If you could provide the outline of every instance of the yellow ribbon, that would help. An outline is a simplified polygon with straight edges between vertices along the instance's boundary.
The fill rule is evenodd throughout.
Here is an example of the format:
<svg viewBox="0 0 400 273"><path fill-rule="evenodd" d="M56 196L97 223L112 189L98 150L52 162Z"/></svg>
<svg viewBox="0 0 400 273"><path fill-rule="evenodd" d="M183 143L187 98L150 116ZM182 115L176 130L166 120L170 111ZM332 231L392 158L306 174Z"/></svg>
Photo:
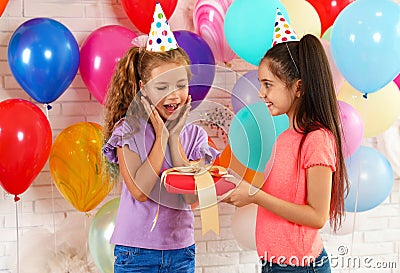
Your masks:
<svg viewBox="0 0 400 273"><path fill-rule="evenodd" d="M202 228L202 233L203 235L209 231L214 231L218 236L220 231L219 221L219 217L217 203L217 196L214 181L212 175L220 177L227 174L226 168L219 166L214 166L207 168L195 166L185 166L183 167L177 167L171 168L163 172L161 178L161 182L165 184L166 176L170 174L193 175L194 177L196 190L198 196Z"/></svg>

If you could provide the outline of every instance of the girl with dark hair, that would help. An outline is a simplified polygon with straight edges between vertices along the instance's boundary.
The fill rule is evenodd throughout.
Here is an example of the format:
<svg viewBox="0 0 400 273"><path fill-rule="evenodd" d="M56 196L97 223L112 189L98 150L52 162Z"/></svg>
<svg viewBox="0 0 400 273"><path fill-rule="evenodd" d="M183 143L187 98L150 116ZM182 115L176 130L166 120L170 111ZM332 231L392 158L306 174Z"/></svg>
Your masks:
<svg viewBox="0 0 400 273"><path fill-rule="evenodd" d="M319 39L312 35L305 35L301 40L277 43L265 55L261 61L258 70L258 75L261 85L259 94L267 106L272 116L286 114L289 119L289 128L278 136L275 145L275 153L267 164L265 182L260 191L248 183L240 183L235 191L228 196L224 201L239 207L252 203L258 204L256 224L256 243L258 253L263 264L262 272L331 272L328 257L325 251L319 232L328 219L335 230L339 229L344 212L344 201L348 180L342 151L341 126L333 82L327 57Z"/></svg>

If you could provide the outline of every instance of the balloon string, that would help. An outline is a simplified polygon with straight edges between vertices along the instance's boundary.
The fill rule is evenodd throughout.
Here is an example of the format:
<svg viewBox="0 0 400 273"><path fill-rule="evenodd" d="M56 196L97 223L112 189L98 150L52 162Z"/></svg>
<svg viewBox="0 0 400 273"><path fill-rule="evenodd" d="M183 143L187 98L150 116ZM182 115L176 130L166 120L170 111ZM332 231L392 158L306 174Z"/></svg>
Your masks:
<svg viewBox="0 0 400 273"><path fill-rule="evenodd" d="M54 186L51 180L51 190L52 208L52 220L53 224L54 242L54 252L57 257L57 236L56 231L55 214L55 210L54 193Z"/></svg>
<svg viewBox="0 0 400 273"><path fill-rule="evenodd" d="M55 214L55 210L54 191L54 186L51 180L51 190L52 208L52 219L54 238L54 252L57 257L57 236L56 231ZM46 116L48 121L50 122L49 115L49 110L53 108L48 104L44 104Z"/></svg>
<svg viewBox="0 0 400 273"><path fill-rule="evenodd" d="M355 234L355 228L356 220L359 195L360 184L361 174L361 168L362 160L359 160L358 169L357 185L356 190L356 195L354 209L354 214L352 227L352 231L350 251L350 255L352 255L353 251L354 242ZM367 110L367 97L368 93L364 93L363 96L365 99L363 110L363 117L364 125L366 128ZM351 269L349 267L349 273Z"/></svg>
<svg viewBox="0 0 400 273"><path fill-rule="evenodd" d="M17 244L16 248L17 264L17 273L19 273L19 264L20 260L19 253L20 253L19 246L19 229L18 212L18 205L16 201L15 203L16 219L16 230Z"/></svg>

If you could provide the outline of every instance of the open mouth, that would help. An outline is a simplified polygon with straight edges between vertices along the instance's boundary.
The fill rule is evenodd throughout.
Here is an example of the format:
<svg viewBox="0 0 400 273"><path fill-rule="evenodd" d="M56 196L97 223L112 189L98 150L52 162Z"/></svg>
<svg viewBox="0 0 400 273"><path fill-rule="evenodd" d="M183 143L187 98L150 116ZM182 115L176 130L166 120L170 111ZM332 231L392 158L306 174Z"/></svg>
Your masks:
<svg viewBox="0 0 400 273"><path fill-rule="evenodd" d="M164 108L168 111L166 112L173 113L177 108L178 110L179 105L180 104L167 104L163 106L165 107Z"/></svg>

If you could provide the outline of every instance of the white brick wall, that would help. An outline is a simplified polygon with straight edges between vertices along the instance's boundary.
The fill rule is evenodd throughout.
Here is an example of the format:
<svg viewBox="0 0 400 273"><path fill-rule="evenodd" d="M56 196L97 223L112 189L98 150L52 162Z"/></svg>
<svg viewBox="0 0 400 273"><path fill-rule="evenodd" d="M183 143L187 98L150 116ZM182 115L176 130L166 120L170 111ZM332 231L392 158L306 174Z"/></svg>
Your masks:
<svg viewBox="0 0 400 273"><path fill-rule="evenodd" d="M7 47L11 36L18 26L29 19L37 17L48 17L58 20L70 29L80 45L91 32L104 25L115 24L127 27L139 34L127 18L118 0L72 0L68 1L52 0L10 0L6 10L0 19L0 101L10 98L19 98L30 99L28 95L21 89L11 74L7 61ZM17 263L15 249L17 240L16 215L19 215L18 224L21 236L32 230L45 229L53 231L63 225L66 218L82 215L63 199L52 183L48 165L46 165L27 192L21 195L21 201L15 205L11 196L0 190L0 273L10 273L12 264ZM357 269L344 265L338 265L333 272L400 272L400 209L399 178L397 177L391 195L383 204L372 210L359 215L355 234L339 235L332 235L325 231L323 236L328 252L337 257L371 257L376 261L394 262L397 269ZM196 213L196 240L197 244L196 273L230 273L234 272L247 273L259 272L256 252L241 249L231 231L231 217L236 209L223 203L219 207L220 214L221 232L220 237L209 233L202 237L198 213ZM53 108L48 112L54 138L67 126L83 121L102 123L102 106L90 95L78 73L71 85L62 96L52 103ZM169 22L174 29L193 30L193 23L189 20L195 0L180 0L177 9ZM215 84L230 90L238 76L234 73L224 73L219 70ZM239 59L232 61L232 70L241 73L256 68ZM229 99L224 92L212 91L207 99L229 105ZM82 220L82 232L86 232L90 221L97 209L95 209L90 217ZM98 207L118 195L116 188ZM29 242L20 241L25 243L19 246L22 252L24 248L40 248L41 246L29 246ZM349 250L347 256L338 255L339 248L343 246ZM369 145L376 145L375 138L364 141ZM60 238L69 234L55 234ZM49 240L48 245L53 245L56 241ZM81 240L85 243L85 236L81 236ZM25 260L19 260L22 265ZM32 255L38 254L33 251Z"/></svg>

